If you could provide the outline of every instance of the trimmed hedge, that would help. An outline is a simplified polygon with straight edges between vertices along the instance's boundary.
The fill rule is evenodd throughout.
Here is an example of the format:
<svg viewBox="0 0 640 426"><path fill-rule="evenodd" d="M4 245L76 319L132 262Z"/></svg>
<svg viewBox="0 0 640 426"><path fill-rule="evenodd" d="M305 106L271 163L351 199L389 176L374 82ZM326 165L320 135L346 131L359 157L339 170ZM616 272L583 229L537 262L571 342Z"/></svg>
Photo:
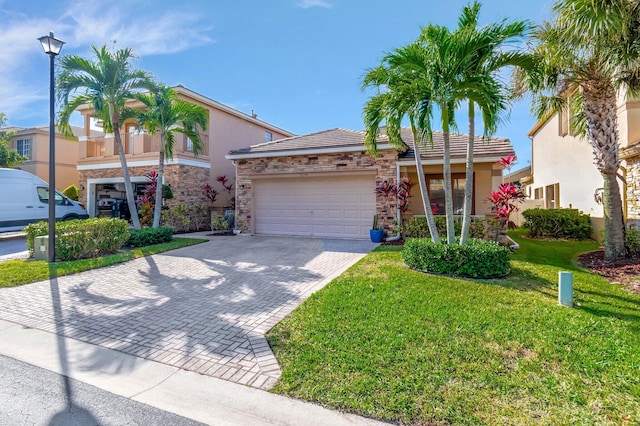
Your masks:
<svg viewBox="0 0 640 426"><path fill-rule="evenodd" d="M431 236L428 227L427 221L425 216L412 216L403 227L402 233L404 238L430 238ZM470 238L487 239L492 233L492 229L496 228L497 220L490 218L473 218L470 225ZM434 217L439 236L442 238L446 237L446 217L438 215ZM460 236L462 225L462 217L454 217L454 225L455 235Z"/></svg>
<svg viewBox="0 0 640 426"><path fill-rule="evenodd" d="M97 257L117 252L129 238L128 225L126 220L107 218L93 218L84 220L75 220L56 223L56 238L55 247L57 260L67 261ZM39 222L29 225L25 228L28 250L33 257L34 251L34 237L48 235L48 222Z"/></svg>
<svg viewBox="0 0 640 426"><path fill-rule="evenodd" d="M528 233L531 238L543 238L574 239L581 240L590 239L593 230L591 225L590 216L575 209L548 209L534 208L522 212L525 222L523 226L528 229Z"/></svg>
<svg viewBox="0 0 640 426"><path fill-rule="evenodd" d="M476 239L470 239L468 243L462 246L458 244L434 243L428 238L412 238L406 240L402 251L405 264L411 268L430 273L476 278L490 278L504 276L510 272L509 249L495 242Z"/></svg>
<svg viewBox="0 0 640 426"><path fill-rule="evenodd" d="M133 229L129 230L129 238L125 244L127 247L134 248L169 242L173 240L173 232L172 228L165 226L155 228L143 228L139 230Z"/></svg>

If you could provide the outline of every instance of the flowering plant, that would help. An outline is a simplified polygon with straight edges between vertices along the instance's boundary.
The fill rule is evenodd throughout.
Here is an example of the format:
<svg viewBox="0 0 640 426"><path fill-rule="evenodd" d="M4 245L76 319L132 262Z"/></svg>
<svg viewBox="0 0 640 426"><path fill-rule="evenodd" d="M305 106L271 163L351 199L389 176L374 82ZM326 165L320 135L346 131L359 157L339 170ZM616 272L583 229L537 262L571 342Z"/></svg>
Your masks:
<svg viewBox="0 0 640 426"><path fill-rule="evenodd" d="M487 201L493 204L492 209L496 214L496 218L500 223L502 228L507 228L512 229L516 228L515 223L510 220L510 215L514 212L519 210L516 204L524 200L525 195L519 187L511 183L504 183L499 186L497 191L492 192ZM498 162L510 171L517 158L515 155L508 154L509 156L501 158Z"/></svg>

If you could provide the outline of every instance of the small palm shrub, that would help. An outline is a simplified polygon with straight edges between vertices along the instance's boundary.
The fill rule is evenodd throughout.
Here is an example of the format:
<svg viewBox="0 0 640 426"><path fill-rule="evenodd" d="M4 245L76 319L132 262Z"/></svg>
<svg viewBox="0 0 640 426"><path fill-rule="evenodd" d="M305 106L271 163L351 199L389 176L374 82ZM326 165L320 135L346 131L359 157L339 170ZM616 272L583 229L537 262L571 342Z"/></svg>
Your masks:
<svg viewBox="0 0 640 426"><path fill-rule="evenodd" d="M535 208L521 212L526 222L522 225L528 229L528 233L531 238L542 238L575 239L580 240L589 239L593 230L591 225L590 216L575 209L547 209Z"/></svg>
<svg viewBox="0 0 640 426"><path fill-rule="evenodd" d="M212 215L211 220L211 230L214 231L225 231L229 228L229 224L226 218L222 215Z"/></svg>
<svg viewBox="0 0 640 426"><path fill-rule="evenodd" d="M463 277L482 278L502 277L510 272L509 249L494 242L471 238L466 245L439 243L435 243L426 238L411 238L406 240L402 251L405 264L414 269L431 273Z"/></svg>

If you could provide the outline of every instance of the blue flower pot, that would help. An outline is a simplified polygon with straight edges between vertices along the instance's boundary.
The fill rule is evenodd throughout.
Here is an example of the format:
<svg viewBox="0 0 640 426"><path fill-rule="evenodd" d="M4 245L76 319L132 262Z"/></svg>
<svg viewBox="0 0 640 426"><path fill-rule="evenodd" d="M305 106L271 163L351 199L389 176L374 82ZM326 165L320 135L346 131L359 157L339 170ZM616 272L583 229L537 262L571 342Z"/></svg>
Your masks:
<svg viewBox="0 0 640 426"><path fill-rule="evenodd" d="M370 232L370 238L372 242L377 243L382 242L384 239L384 230L378 229L371 229Z"/></svg>

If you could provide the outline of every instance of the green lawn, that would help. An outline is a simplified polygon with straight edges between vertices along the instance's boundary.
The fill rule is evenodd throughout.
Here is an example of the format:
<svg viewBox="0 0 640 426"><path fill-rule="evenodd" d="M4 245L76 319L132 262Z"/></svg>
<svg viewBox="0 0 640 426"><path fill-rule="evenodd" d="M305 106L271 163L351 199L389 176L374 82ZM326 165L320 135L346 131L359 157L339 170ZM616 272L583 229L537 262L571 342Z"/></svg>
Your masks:
<svg viewBox="0 0 640 426"><path fill-rule="evenodd" d="M51 265L46 261L24 260L12 260L0 263L0 287L11 287L49 279L52 276L62 276L124 262L136 258L159 253L209 241L205 239L189 238L176 238L168 243L152 245L98 258L73 261L57 262Z"/></svg>
<svg viewBox="0 0 640 426"><path fill-rule="evenodd" d="M333 408L405 424L514 424L638 424L640 420L640 296L631 294L575 266L573 260L578 253L595 249L594 242L544 242L524 240L516 232L515 237L522 247L513 257L511 274L505 279L475 281L425 275L405 268L398 247L381 247L310 298L268 334L268 338L282 366L283 376L272 391L323 404ZM576 309L571 309L557 304L557 275L560 270L574 271Z"/></svg>

